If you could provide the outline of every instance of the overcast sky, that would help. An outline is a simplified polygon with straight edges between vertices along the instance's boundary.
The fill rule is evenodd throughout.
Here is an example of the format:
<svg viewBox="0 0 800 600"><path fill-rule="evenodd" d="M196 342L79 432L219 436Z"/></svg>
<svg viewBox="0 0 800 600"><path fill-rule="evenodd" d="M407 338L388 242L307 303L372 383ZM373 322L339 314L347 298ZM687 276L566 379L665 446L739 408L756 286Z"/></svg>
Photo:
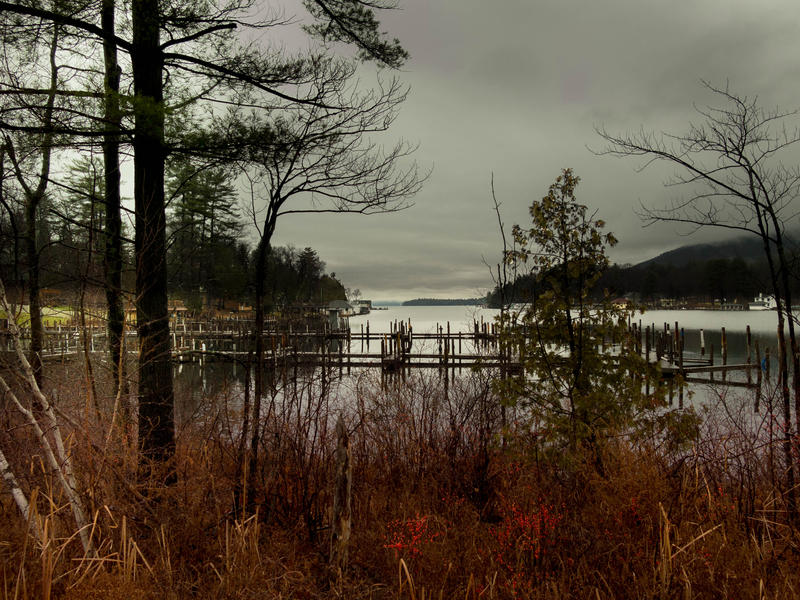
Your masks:
<svg viewBox="0 0 800 600"><path fill-rule="evenodd" d="M594 128L601 125L613 134L644 129L680 133L696 115L694 105L712 101L700 82L704 79L742 95L757 96L762 106L792 109L800 106L800 13L795 2L764 0L695 0L688 2L644 0L400 0L401 10L381 15L384 29L399 38L412 57L398 76L413 89L391 133L419 144L416 158L422 168L433 168L432 175L406 212L365 217L329 215L288 217L278 224L274 243L314 247L346 286L361 289L363 297L379 300L425 297L471 297L484 294L493 284L484 261L497 262L502 247L491 203L490 180L492 172L506 225L526 223L530 202L543 196L562 168L571 166L582 181L577 191L578 200L594 208L621 241L611 254L616 262L639 262L671 248L704 240L699 234L682 238L672 225L644 228L634 211L640 204L663 205L673 192L662 187L669 170L636 171L637 160L597 156L589 150L604 147Z"/></svg>

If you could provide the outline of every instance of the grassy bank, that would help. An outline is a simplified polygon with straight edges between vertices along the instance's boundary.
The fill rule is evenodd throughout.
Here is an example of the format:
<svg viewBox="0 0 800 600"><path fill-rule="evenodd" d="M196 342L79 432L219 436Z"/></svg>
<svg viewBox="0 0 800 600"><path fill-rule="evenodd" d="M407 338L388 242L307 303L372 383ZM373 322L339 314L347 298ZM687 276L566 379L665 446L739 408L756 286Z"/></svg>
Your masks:
<svg viewBox="0 0 800 600"><path fill-rule="evenodd" d="M204 403L178 430L177 483L166 490L136 482L133 452L124 428L112 429L94 413L78 376L60 377L53 391L63 411L83 497L92 516L92 537L99 551L96 559L83 556L67 506L11 412L4 412L3 441L10 459L27 467L17 475L31 495L46 544L37 544L4 488L2 498L4 526L0 532L3 598L564 598L792 598L800 594L799 539L786 522L778 455L771 458L770 436L777 433L765 410L754 418L748 397L723 396L688 444L667 432L636 439L621 434L603 445L601 471L593 452L569 451L513 410L501 410L488 381L472 375L450 384L446 395L437 375L412 378L406 385L386 389L367 375L335 393L323 394L318 380L276 389L265 410L263 438L251 497L241 497L238 391L234 385ZM340 577L328 568L336 419L342 414L349 430L353 465L352 527L347 568ZM112 398L99 398L102 408L110 413Z"/></svg>

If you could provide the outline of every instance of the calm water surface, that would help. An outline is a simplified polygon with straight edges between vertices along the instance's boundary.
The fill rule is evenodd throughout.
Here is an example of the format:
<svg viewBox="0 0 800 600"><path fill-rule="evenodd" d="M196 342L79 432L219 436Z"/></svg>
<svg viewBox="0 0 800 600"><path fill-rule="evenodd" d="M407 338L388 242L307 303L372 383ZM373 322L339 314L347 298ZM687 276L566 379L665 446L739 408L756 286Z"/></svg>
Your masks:
<svg viewBox="0 0 800 600"><path fill-rule="evenodd" d="M499 310L482 308L475 306L391 306L386 310L373 310L370 314L350 317L350 326L352 331L358 331L369 322L370 332L390 332L390 323L402 321L406 323L410 321L415 332L435 332L437 324L445 327L450 322L451 331L472 332L474 321L493 322L494 318L499 314Z"/></svg>
<svg viewBox="0 0 800 600"><path fill-rule="evenodd" d="M707 356L713 343L716 363L721 362L721 328L726 327L728 346L728 364L738 364L746 362L746 327L750 325L753 341L758 340L762 357L768 347L772 355L771 367L773 382L777 371L775 357L777 353L776 327L777 318L775 311L722 311L677 310L673 311L650 311L643 314L637 313L633 320L643 326L652 325L661 330L667 322L673 329L676 320L685 333L685 357L700 356L700 330L703 329ZM415 332L434 332L438 326L446 328L449 321L451 331L472 332L474 320L492 323L499 310L467 306L392 306L385 310L374 310L370 314L349 318L352 332L359 331L369 323L370 333L388 333L393 322L410 322ZM176 366L176 385L183 402L179 401L178 412L185 419L204 411L202 398L222 398L234 405L240 405L244 370L228 363L207 363L203 366L194 363ZM704 398L706 394L698 390L698 399ZM755 363L754 348L752 359Z"/></svg>
<svg viewBox="0 0 800 600"><path fill-rule="evenodd" d="M772 355L776 354L777 344L776 330L777 320L775 311L748 311L659 310L636 314L632 320L644 327L650 325L661 330L666 322L673 330L676 320L685 333L685 348L688 355L700 354L700 332L702 328L707 355L713 343L715 350L715 358L719 358L721 350L721 329L725 326L728 343L728 363L743 362L746 358L746 329L749 324L754 345L757 338L763 356L765 348L769 347ZM390 324L401 321L410 321L415 332L435 332L437 325L446 328L448 321L452 331L471 332L474 320L490 322L499 314L499 310L467 306L392 306L385 310L375 310L369 314L350 318L351 331L358 331L368 323L372 333L390 331Z"/></svg>

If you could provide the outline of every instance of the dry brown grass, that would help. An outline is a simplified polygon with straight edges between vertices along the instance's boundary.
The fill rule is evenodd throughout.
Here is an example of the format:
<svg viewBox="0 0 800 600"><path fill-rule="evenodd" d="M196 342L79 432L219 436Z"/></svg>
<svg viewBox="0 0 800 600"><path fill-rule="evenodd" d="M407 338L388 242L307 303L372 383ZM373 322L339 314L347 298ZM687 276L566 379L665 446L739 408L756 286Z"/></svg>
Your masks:
<svg viewBox="0 0 800 600"><path fill-rule="evenodd" d="M25 480L47 543L37 546L7 496L0 496L5 526L0 531L0 599L64 598L395 598L422 600L437 598L791 598L800 596L800 565L797 533L786 525L780 491L773 487L762 441L714 422L695 444L676 451L674 445L627 441L624 437L604 448L604 473L598 475L593 457L558 456L543 450L541 438L528 428L510 426L502 435L499 409L485 382L467 378L450 386L447 400L435 375L387 392L371 381L361 381L347 416L354 448L353 523L349 566L341 580L334 580L326 566L328 510L331 500L333 402L315 400L313 385L306 395L282 400L266 428L254 512L243 516L234 503L237 443L229 414L205 412L204 417L182 428L174 467L179 475L175 486L157 491L133 482L131 449L120 435L101 453L107 434L78 412L69 440L92 517L92 537L100 555L91 559L83 556L66 514L65 502L54 489L36 456L29 457ZM16 460L21 461L24 438L14 430ZM80 386L76 382L71 407L80 407Z"/></svg>

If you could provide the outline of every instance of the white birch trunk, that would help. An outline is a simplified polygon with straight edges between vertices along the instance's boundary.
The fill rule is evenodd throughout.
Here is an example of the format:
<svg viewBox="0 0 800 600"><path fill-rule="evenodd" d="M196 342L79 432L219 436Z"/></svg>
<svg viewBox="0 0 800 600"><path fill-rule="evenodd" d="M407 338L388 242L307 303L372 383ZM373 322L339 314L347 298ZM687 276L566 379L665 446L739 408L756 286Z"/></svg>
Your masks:
<svg viewBox="0 0 800 600"><path fill-rule="evenodd" d="M14 474L1 448L0 451L0 474L10 490L13 499L25 519L31 519L30 526L33 531L36 538L41 544L43 542L40 528L33 515L30 511L30 507L28 499L18 483Z"/></svg>
<svg viewBox="0 0 800 600"><path fill-rule="evenodd" d="M9 305L3 283L0 280L0 307L9 315L8 324L18 359L21 365L28 386L47 420L46 429L52 436L55 443L55 451L40 423L31 409L22 404L6 383L4 378L0 375L0 388L24 417L33 430L43 452L47 463L57 477L60 485L67 497L70 504L84 551L88 556L95 556L95 550L89 534L90 524L86 516L81 499L77 491L77 484L72 469L71 458L65 448L54 410L36 382L32 368L22 348L20 341L20 332Z"/></svg>

